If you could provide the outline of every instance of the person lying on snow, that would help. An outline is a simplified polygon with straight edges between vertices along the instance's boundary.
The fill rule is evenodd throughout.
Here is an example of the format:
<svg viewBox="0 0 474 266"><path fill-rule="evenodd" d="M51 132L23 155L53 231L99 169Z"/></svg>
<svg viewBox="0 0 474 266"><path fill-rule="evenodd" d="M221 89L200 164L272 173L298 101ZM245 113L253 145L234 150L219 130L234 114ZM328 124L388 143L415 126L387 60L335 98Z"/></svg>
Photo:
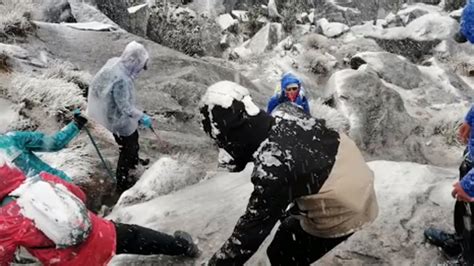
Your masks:
<svg viewBox="0 0 474 266"><path fill-rule="evenodd" d="M268 103L267 109L267 113L271 114L276 107L282 103L290 101L301 107L307 114L311 114L310 113L308 102L305 96L304 90L301 84L301 82L297 77L290 73L287 73L282 76L280 86L277 90L274 96L272 96Z"/></svg>
<svg viewBox="0 0 474 266"><path fill-rule="evenodd" d="M188 232L177 231L171 236L142 226L117 223L104 219L87 210L84 204L85 195L80 188L56 176L46 172L27 177L23 172L12 164L9 156L0 151L0 201L7 196L13 199L6 204L0 207L0 266L6 266L10 264L18 247L23 247L45 265L106 265L115 254L131 254L150 255L154 254L181 255L192 257L198 256L199 251Z"/></svg>
<svg viewBox="0 0 474 266"><path fill-rule="evenodd" d="M473 44L474 44L474 0L467 0L467 2L463 10L461 17L460 30L454 37L455 41L459 43L463 43L468 41Z"/></svg>
<svg viewBox="0 0 474 266"><path fill-rule="evenodd" d="M466 237L465 233L464 217L466 213L465 203L469 203L469 208L474 212L474 182L474 132L472 128L474 125L474 106L472 106L468 112L459 130L458 136L461 142L467 145L464 155L464 159L459 168L459 180L453 186L452 196L457 199L454 210L454 219L455 233L453 234L434 228L427 228L424 233L428 241L434 245L440 247L443 252L450 257L458 258L461 263L474 264L474 249L466 247L474 247L474 234Z"/></svg>
<svg viewBox="0 0 474 266"><path fill-rule="evenodd" d="M3 151L13 163L13 164L24 172L33 175L38 174L43 171L44 171L57 176L66 181L70 182L73 180L62 171L54 168L49 165L36 156L34 152L56 152L66 147L72 139L74 139L79 133L83 126L87 123L87 119L79 114L74 114L74 120L59 131L51 136L38 131L15 131L0 135L0 151Z"/></svg>
<svg viewBox="0 0 474 266"><path fill-rule="evenodd" d="M239 219L231 236L209 261L208 265L243 265L256 251L275 225L280 219L281 223L266 253L272 265L308 265L317 260L362 227L376 219L378 210L373 181L373 173L369 168L354 142L345 135L325 126L325 121L308 115L293 103L283 103L273 113L274 117L259 109L253 102L246 88L229 81L221 81L209 87L202 99L200 111L203 116L202 124L205 132L240 165L234 169L242 170L248 162L254 162L254 167L251 179L254 186L246 211Z"/></svg>

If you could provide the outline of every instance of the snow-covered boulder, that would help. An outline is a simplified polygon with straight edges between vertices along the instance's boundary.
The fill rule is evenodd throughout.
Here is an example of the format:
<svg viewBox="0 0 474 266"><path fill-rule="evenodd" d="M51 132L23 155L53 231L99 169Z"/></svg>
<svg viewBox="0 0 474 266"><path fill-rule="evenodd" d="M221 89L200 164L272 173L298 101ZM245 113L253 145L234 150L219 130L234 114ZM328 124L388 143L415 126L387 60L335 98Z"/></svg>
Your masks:
<svg viewBox="0 0 474 266"><path fill-rule="evenodd" d="M88 22L100 22L104 24L112 25L118 29L121 27L105 15L95 7L83 1L79 0L68 0L71 7L71 11L77 22L83 23Z"/></svg>
<svg viewBox="0 0 474 266"><path fill-rule="evenodd" d="M330 22L325 18L323 18L319 20L318 19L317 24L323 35L332 38L338 37L349 30L348 26L342 23L336 22Z"/></svg>
<svg viewBox="0 0 474 266"><path fill-rule="evenodd" d="M190 156L181 156L173 158L171 157L162 157L147 170L143 174L138 182L130 189L123 193L116 206L116 208L121 208L127 206L149 201L159 196L168 194L201 181L206 175L200 164L199 160Z"/></svg>
<svg viewBox="0 0 474 266"><path fill-rule="evenodd" d="M328 21L333 22L346 23L350 25L350 26L354 25L359 24L363 21L363 15L360 10L352 5L344 6L338 3L342 1L325 0L320 1L313 1L313 11L311 16L315 18L326 18ZM314 20L310 21L314 23Z"/></svg>
<svg viewBox="0 0 474 266"><path fill-rule="evenodd" d="M316 265L350 264L359 265L375 264L380 265L427 264L444 264L444 259L436 248L425 244L422 231L429 226L438 226L445 229L451 229L453 200L450 195L451 186L457 174L457 170L410 163L403 163L384 161L375 161L368 164L375 174L375 186L379 207L379 215L373 224L359 231L320 260ZM184 230L190 232L193 237L198 240L198 244L203 253L197 261L184 261L176 258L153 256L134 256L124 255L116 256L110 264L115 266L133 263L149 264L151 263L189 265L198 264L210 258L230 235L239 217L243 214L253 187L250 182L251 164L242 173L219 173L213 178L168 195L159 197L146 202L130 206L116 208L109 217L118 222L133 223L171 233L175 230ZM266 257L266 248L271 240L271 235L255 255L248 261L246 265L270 265Z"/></svg>
<svg viewBox="0 0 474 266"><path fill-rule="evenodd" d="M260 54L270 50L277 46L280 41L284 39L284 33L282 25L279 23L269 23L261 29L250 39L241 46L234 49L234 52L238 54L242 58L247 57L252 54Z"/></svg>
<svg viewBox="0 0 474 266"><path fill-rule="evenodd" d="M463 10L463 8L460 9L456 10L455 10L449 13L449 15L450 17L459 21L461 17Z"/></svg>
<svg viewBox="0 0 474 266"><path fill-rule="evenodd" d="M421 73L417 66L401 56L386 52L363 52L355 55L351 58L351 67L355 69L359 68L361 65L366 64L378 74L384 80L405 89L413 89L419 87L423 80Z"/></svg>
<svg viewBox="0 0 474 266"><path fill-rule="evenodd" d="M248 11L242 10L233 10L232 9L231 14L233 17L241 22L248 22L249 18L248 17Z"/></svg>
<svg viewBox="0 0 474 266"><path fill-rule="evenodd" d="M422 4L418 4L414 5L411 5L399 11L396 15L391 13L385 18L386 22L384 25L386 27L391 27L404 26L408 24L414 20L420 17L430 13L440 13L441 9L440 7L430 5Z"/></svg>
<svg viewBox="0 0 474 266"><path fill-rule="evenodd" d="M376 72L365 66L355 70L348 69L339 71L333 74L328 82L328 87L333 94L336 101L336 107L349 119L350 125L350 135L362 150L374 158L380 158L394 160L409 160L421 162L426 162L421 153L412 146L416 137L415 130L417 123L406 111L403 100L399 93L385 85Z"/></svg>
<svg viewBox="0 0 474 266"><path fill-rule="evenodd" d="M221 15L216 18L216 22L220 27L223 31L226 30L239 22L235 19L229 14L224 14L222 15Z"/></svg>
<svg viewBox="0 0 474 266"><path fill-rule="evenodd" d="M147 32L148 23L151 12L150 8L149 8L148 4L142 4L140 5L139 5L128 8L129 18L130 19L129 24L129 31L140 36L146 36Z"/></svg>

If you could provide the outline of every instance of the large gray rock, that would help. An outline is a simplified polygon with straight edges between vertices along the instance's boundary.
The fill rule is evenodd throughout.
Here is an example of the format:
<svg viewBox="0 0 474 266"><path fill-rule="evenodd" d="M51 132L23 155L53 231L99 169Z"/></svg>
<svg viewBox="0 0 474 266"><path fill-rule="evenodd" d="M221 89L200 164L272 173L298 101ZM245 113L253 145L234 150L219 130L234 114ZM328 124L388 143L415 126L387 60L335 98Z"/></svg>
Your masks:
<svg viewBox="0 0 474 266"><path fill-rule="evenodd" d="M341 111L350 121L350 136L364 152L373 158L392 160L405 160L421 162L426 162L416 143L416 133L418 122L409 115L404 107L404 103L400 94L384 85L377 73L365 66L355 70L342 70L333 74L328 82L328 87L335 96L337 109Z"/></svg>
<svg viewBox="0 0 474 266"><path fill-rule="evenodd" d="M135 34L139 35L140 36L145 37L147 33L148 21L150 17L151 13L151 11L148 5L149 4L143 4L139 5L128 8L129 18L130 16L129 25L129 30Z"/></svg>
<svg viewBox="0 0 474 266"><path fill-rule="evenodd" d="M402 88L410 90L419 87L423 81L421 72L417 66L400 56L386 52L364 52L357 54L351 58L351 66L353 69L357 69L362 65L366 64L378 74L383 79Z"/></svg>
<svg viewBox="0 0 474 266"><path fill-rule="evenodd" d="M254 54L260 54L271 50L278 45L279 42L283 40L285 35L283 29L282 25L279 23L269 23L261 29L249 40L240 46L234 49L233 53L239 58L246 58Z"/></svg>

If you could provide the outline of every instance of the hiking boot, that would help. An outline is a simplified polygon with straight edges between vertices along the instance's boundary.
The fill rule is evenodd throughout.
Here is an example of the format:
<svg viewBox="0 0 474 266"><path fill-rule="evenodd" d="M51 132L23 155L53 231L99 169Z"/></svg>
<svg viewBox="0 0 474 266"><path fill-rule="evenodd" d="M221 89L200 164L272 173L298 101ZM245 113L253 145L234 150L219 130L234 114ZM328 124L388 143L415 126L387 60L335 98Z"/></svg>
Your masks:
<svg viewBox="0 0 474 266"><path fill-rule="evenodd" d="M467 42L467 38L460 32L459 32L455 34L453 38L457 43L463 43Z"/></svg>
<svg viewBox="0 0 474 266"><path fill-rule="evenodd" d="M142 159L144 158L139 158L139 164L143 166L145 166L149 165L150 161L150 159L148 158Z"/></svg>
<svg viewBox="0 0 474 266"><path fill-rule="evenodd" d="M462 251L461 240L459 237L454 234L450 234L438 229L433 228L429 228L424 231L425 238L432 244L436 246L441 248L444 253L450 257L454 257L459 256Z"/></svg>
<svg viewBox="0 0 474 266"><path fill-rule="evenodd" d="M191 258L195 258L199 257L200 253L198 246L194 243L190 234L186 232L182 231L175 231L174 234L174 238L175 236L177 243L178 241L178 245L186 248L186 250L183 254L183 255Z"/></svg>

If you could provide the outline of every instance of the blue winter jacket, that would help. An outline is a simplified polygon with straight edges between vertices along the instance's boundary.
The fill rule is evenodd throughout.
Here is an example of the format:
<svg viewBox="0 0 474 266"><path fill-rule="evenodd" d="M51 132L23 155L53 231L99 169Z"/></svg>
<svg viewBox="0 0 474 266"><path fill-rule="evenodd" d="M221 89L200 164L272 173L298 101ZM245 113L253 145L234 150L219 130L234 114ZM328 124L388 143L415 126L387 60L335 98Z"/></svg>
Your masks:
<svg viewBox="0 0 474 266"><path fill-rule="evenodd" d="M0 135L0 148L16 167L20 169L28 176L36 175L44 171L57 176L66 181L71 182L71 178L67 176L64 172L54 168L47 164L34 154L34 152L55 152L62 149L76 136L77 136L80 130L74 122L72 122L54 135L49 136L39 132L16 131L8 133L4 135Z"/></svg>
<svg viewBox="0 0 474 266"><path fill-rule="evenodd" d="M461 19L461 32L470 42L474 44L474 0L468 0L466 5L464 8Z"/></svg>
<svg viewBox="0 0 474 266"><path fill-rule="evenodd" d="M474 105L473 105L467 114L465 118L465 122L471 127L471 130L468 142L468 151L467 155L470 160L470 161L474 162L474 109ZM474 168L473 168L462 178L461 183L462 188L472 197L474 197Z"/></svg>
<svg viewBox="0 0 474 266"><path fill-rule="evenodd" d="M299 106L308 114L310 114L309 106L306 98L304 94L304 90L301 85L301 81L297 77L290 73L283 75L281 81L280 88L276 92L274 96L272 96L268 103L267 109L267 113L271 114L272 111L280 104L284 102L288 102L290 100L286 96L285 92L285 88L290 84L297 84L300 88L299 94L296 100L295 104Z"/></svg>

